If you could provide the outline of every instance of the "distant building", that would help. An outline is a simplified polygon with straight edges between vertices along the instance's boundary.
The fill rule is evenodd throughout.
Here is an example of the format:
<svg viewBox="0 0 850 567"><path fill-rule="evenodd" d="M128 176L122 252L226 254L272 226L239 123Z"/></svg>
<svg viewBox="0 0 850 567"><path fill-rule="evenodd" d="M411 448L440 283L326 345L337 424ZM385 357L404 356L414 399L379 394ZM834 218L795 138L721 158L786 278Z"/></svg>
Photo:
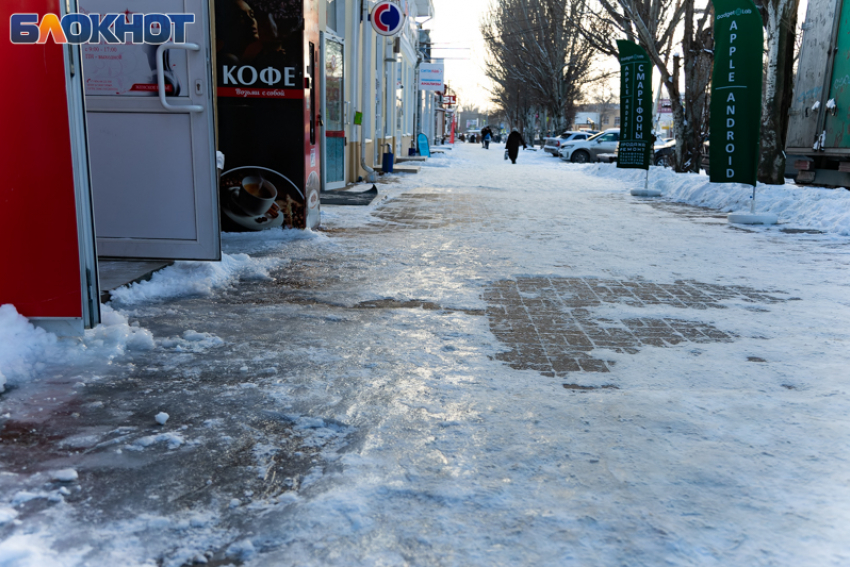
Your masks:
<svg viewBox="0 0 850 567"><path fill-rule="evenodd" d="M655 118L655 124L654 126L659 136L664 138L673 136L673 117L671 100L662 98L658 102L657 112Z"/></svg>
<svg viewBox="0 0 850 567"><path fill-rule="evenodd" d="M578 130L603 130L611 128L619 128L620 124L620 109L618 104L608 103L596 103L580 106L574 120L573 129Z"/></svg>
<svg viewBox="0 0 850 567"><path fill-rule="evenodd" d="M490 124L490 118L488 113L474 109L461 111L458 116L458 128L461 132L465 132L468 130L478 130L485 126Z"/></svg>
<svg viewBox="0 0 850 567"><path fill-rule="evenodd" d="M573 128L575 130L598 130L600 123L600 115L596 112L585 112L581 111L576 113Z"/></svg>

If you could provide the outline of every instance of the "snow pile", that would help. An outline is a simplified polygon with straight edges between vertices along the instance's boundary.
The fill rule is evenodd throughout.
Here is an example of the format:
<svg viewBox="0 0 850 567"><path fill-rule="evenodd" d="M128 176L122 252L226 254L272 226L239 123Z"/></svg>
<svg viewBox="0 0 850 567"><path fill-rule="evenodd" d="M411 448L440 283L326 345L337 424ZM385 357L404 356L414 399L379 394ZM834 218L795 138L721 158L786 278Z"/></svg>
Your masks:
<svg viewBox="0 0 850 567"><path fill-rule="evenodd" d="M246 561L252 558L256 553L255 548L249 538L230 545L226 551L227 557L242 561Z"/></svg>
<svg viewBox="0 0 850 567"><path fill-rule="evenodd" d="M780 223L799 228L812 229L845 236L850 235L850 191L813 187L804 187L791 184L780 185L767 185L758 183L756 199L758 212L769 212L779 216ZM669 169L653 167L650 171L650 185L662 190L663 198L674 201L731 212L749 210L752 193L751 186L739 184L723 184L711 183L706 175L678 174ZM570 166L592 175L615 179L643 186L646 171L637 169L618 169L612 164L594 164L585 166Z"/></svg>
<svg viewBox="0 0 850 567"><path fill-rule="evenodd" d="M78 480L78 472L74 469L69 468L53 471L51 474L51 480L62 482L72 482Z"/></svg>
<svg viewBox="0 0 850 567"><path fill-rule="evenodd" d="M18 512L12 508L4 507L0 507L0 527L7 523L13 520L18 516Z"/></svg>
<svg viewBox="0 0 850 567"><path fill-rule="evenodd" d="M154 273L150 281L135 283L127 287L118 288L112 292L112 300L118 304L131 305L154 300L191 296L210 296L216 290L228 287L240 280L270 280L269 270L281 264L282 260L275 258L255 258L243 253L234 255L223 254L221 262L191 261L181 261Z"/></svg>
<svg viewBox="0 0 850 567"><path fill-rule="evenodd" d="M225 344L224 340L217 336L210 333L203 332L198 332L192 329L184 331L182 337L175 336L163 339L159 342L163 348L179 352L202 352L214 348L220 347Z"/></svg>
<svg viewBox="0 0 850 567"><path fill-rule="evenodd" d="M30 380L47 364L59 364L85 366L95 361L111 360L129 350L144 351L153 349L155 345L152 333L136 324L130 325L126 316L105 305L101 306L103 324L85 332L82 342L71 340L61 340L55 335L34 326L10 304L0 306L0 392L8 381L20 383Z"/></svg>
<svg viewBox="0 0 850 567"><path fill-rule="evenodd" d="M85 338L85 344L89 347L98 347L115 351L115 355L122 354L127 350L146 351L156 348L152 333L146 329L140 328L137 323L129 324L126 316L107 305L101 305L101 324L93 329L86 331Z"/></svg>
<svg viewBox="0 0 850 567"><path fill-rule="evenodd" d="M8 378L17 377L30 377L37 368L44 352L53 349L57 341L56 336L34 326L24 317L18 314L14 306L7 304L0 306L0 393L4 390Z"/></svg>
<svg viewBox="0 0 850 567"><path fill-rule="evenodd" d="M101 565L181 567L187 565L208 563L217 549L233 538L216 526L216 517L210 513L171 513L168 517L150 514L140 514L119 521L98 523L97 528L102 537L96 550L93 545L63 546L58 550L53 550L53 537L44 529L14 534L0 541L0 567L77 567ZM70 541L76 541L86 530L85 522L76 521L64 526L63 535ZM152 540L165 543L163 553L155 559L143 560ZM240 557L252 557L247 545L243 545L239 550L245 549L246 553L235 555L225 565L231 564ZM0 517L4 511L0 507Z"/></svg>
<svg viewBox="0 0 850 567"><path fill-rule="evenodd" d="M84 546L80 549L57 551L52 550L39 536L28 534L15 534L0 542L0 566L9 567L41 566L60 567L81 565L84 557L90 549Z"/></svg>
<svg viewBox="0 0 850 567"><path fill-rule="evenodd" d="M126 448L133 451L141 451L156 444L165 443L168 450L173 450L179 448L185 442L183 437L176 433L163 433L161 434L153 435L142 437L127 445Z"/></svg>

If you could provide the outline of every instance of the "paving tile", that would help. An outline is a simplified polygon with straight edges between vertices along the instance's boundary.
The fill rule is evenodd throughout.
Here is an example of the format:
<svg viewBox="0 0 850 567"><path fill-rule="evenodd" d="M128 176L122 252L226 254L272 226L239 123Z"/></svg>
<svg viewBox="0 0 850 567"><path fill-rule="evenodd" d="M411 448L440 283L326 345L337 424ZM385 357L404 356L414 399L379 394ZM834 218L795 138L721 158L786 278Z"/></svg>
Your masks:
<svg viewBox="0 0 850 567"><path fill-rule="evenodd" d="M557 278L528 277L494 282L482 294L488 305L487 312L492 333L512 350L496 357L514 368L535 370L549 377L562 377L572 372L609 372L614 363L589 356L594 349L606 349L635 356L645 347L668 348L687 343L703 344L736 340L734 335L703 322L665 317L595 317L594 309L607 304L652 305L667 305L686 310L726 309L720 301L743 303L774 303L787 300L778 296L780 292L756 290L740 286L723 286L688 280L666 283L631 280L614 280L590 278Z"/></svg>

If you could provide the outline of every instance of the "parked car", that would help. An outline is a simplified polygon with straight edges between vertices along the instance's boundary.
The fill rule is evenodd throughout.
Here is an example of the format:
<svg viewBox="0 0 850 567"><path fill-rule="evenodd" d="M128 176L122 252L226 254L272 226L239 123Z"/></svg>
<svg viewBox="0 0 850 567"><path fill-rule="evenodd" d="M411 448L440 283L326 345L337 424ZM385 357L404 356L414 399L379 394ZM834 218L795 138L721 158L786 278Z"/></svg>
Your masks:
<svg viewBox="0 0 850 567"><path fill-rule="evenodd" d="M619 128L605 130L582 141L568 142L561 145L559 152L561 159L576 163L585 163L599 161L599 154L614 154L619 140L620 130Z"/></svg>
<svg viewBox="0 0 850 567"><path fill-rule="evenodd" d="M675 153L676 141L672 137L667 139L662 139L657 141L654 147L654 156L653 161L654 165L661 167L672 167L675 160Z"/></svg>
<svg viewBox="0 0 850 567"><path fill-rule="evenodd" d="M545 138L544 151L550 153L554 156L558 156L561 145L568 142L585 140L592 135L598 132L578 131L566 131L559 135L554 137Z"/></svg>

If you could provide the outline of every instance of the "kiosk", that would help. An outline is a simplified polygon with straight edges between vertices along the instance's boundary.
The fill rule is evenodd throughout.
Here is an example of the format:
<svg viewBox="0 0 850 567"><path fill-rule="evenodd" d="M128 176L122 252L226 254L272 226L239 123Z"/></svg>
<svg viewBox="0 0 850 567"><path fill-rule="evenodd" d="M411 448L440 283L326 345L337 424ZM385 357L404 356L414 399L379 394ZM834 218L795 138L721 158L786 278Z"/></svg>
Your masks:
<svg viewBox="0 0 850 567"><path fill-rule="evenodd" d="M13 82L6 87L0 121L7 139L2 151L3 181L0 185L0 304L13 304L18 312L40 326L61 335L77 335L100 322L98 256L125 259L221 259L215 139L209 2L200 0L5 0L0 5L0 55ZM196 22L188 26L185 44L85 44L81 47L47 38L46 43L17 45L10 42L10 18L13 13L63 14L68 13L123 13L128 19L143 13L193 13Z"/></svg>

